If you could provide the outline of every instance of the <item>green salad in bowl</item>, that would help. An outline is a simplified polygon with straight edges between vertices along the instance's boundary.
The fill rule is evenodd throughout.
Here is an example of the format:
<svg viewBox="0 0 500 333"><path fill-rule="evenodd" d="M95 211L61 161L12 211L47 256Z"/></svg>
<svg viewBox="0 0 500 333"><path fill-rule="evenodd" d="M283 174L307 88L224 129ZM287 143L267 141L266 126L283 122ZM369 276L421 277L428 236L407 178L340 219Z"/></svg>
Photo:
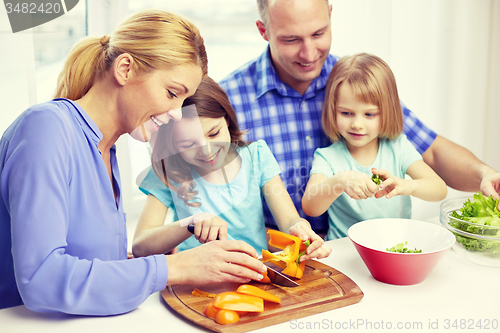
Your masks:
<svg viewBox="0 0 500 333"><path fill-rule="evenodd" d="M473 196L448 199L441 204L440 220L444 227L445 227L455 234L457 242L466 250L466 256L474 262L483 265L500 267L500 212L498 209L498 200L492 196L488 197L477 191Z"/></svg>

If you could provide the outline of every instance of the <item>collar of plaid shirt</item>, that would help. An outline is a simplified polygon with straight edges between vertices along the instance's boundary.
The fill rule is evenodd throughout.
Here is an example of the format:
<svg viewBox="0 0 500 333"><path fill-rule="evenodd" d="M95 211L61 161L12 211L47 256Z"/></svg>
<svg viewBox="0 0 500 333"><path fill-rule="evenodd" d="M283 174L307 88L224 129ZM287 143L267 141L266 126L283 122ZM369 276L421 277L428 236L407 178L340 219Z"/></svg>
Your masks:
<svg viewBox="0 0 500 333"><path fill-rule="evenodd" d="M301 97L302 95L281 81L273 65L269 45L266 51L257 59L255 65L257 82L256 89L256 97L257 99L270 90L276 89L281 95L289 97ZM308 99L313 97L322 89L326 86L329 74L334 65L338 59L338 57L330 54L327 58L318 77L313 80L303 96L304 99Z"/></svg>

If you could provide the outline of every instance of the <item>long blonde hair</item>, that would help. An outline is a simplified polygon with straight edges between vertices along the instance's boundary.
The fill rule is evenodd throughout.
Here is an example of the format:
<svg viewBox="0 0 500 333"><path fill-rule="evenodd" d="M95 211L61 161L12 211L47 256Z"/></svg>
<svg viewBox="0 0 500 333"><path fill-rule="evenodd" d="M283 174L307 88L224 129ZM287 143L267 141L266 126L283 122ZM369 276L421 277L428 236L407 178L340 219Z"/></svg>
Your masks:
<svg viewBox="0 0 500 333"><path fill-rule="evenodd" d="M195 64L200 66L205 77L208 71L207 66L207 57L203 40L197 28L189 21L175 14L164 11L150 9L137 12L124 20L110 36L84 38L72 48L67 58L63 69L59 75L56 90L54 96L76 100L84 96L98 79L111 67L114 61L120 54L127 53L134 57L135 70L141 73L146 73L155 69L163 69L173 66L187 64Z"/></svg>
<svg viewBox="0 0 500 333"><path fill-rule="evenodd" d="M403 132L403 116L394 75L387 63L377 56L365 53L362 53L351 56L346 56L342 58L336 63L331 72L328 79L325 95L325 100L322 117L322 124L325 134L334 142L338 141L341 136L336 124L336 120L337 114L336 105L338 98L338 90L342 83L348 83L352 88L357 98L366 103L370 103L376 105L380 111L380 129L379 138L395 139Z"/></svg>

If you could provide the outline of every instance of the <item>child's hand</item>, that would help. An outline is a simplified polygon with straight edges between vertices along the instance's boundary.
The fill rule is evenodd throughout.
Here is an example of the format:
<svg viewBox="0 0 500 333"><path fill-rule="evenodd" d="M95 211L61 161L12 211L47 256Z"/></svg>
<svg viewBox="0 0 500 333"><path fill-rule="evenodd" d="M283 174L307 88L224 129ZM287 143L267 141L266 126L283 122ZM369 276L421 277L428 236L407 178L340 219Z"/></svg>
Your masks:
<svg viewBox="0 0 500 333"><path fill-rule="evenodd" d="M342 180L342 187L344 192L350 197L357 200L366 199L369 197L373 197L379 190L378 186L372 181L371 177L364 173L349 170L338 173L338 175Z"/></svg>
<svg viewBox="0 0 500 333"><path fill-rule="evenodd" d="M412 192L412 182L408 180L403 179L396 177L391 174L386 170L373 168L372 170L373 174L378 174L383 179L384 179L382 183L379 187L380 191L375 194L375 198L380 198L385 196L388 199L398 195L410 195Z"/></svg>
<svg viewBox="0 0 500 333"><path fill-rule="evenodd" d="M227 240L227 235L228 229L227 222L221 219L217 216L211 213L204 212L206 213L200 213L193 215L194 231L194 235L197 240L201 243L205 243L219 239L220 240Z"/></svg>
<svg viewBox="0 0 500 333"><path fill-rule="evenodd" d="M303 242L309 240L311 244L309 246L306 251L306 254L299 258L301 262L309 259L316 258L320 259L328 257L331 253L332 249L324 245L324 240L314 232L311 228L309 223L305 219L301 219L292 226L289 230L290 235L298 236Z"/></svg>

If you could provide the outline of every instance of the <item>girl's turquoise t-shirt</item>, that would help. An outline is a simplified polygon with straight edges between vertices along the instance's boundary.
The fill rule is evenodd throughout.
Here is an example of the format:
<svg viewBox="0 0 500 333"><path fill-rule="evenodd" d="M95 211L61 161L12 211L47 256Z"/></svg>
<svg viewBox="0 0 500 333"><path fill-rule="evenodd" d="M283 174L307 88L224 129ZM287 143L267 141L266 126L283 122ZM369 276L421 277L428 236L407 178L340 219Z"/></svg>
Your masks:
<svg viewBox="0 0 500 333"><path fill-rule="evenodd" d="M362 166L352 157L343 139L327 147L317 149L314 154L312 167L310 174L320 173L328 177L346 170L354 170L371 176L373 167L386 170L395 176L404 179L408 168L413 162L423 159L403 133L395 140L380 139L378 152L375 161L369 166ZM326 238L328 240L346 237L348 228L357 222L370 219L388 217L411 218L411 198L407 196L398 196L388 199L384 197L377 199L373 197L362 200L353 199L343 192L327 210L329 217L329 228ZM332 191L343 191L340 187Z"/></svg>
<svg viewBox="0 0 500 333"><path fill-rule="evenodd" d="M188 207L182 199L178 198L176 193L164 185L151 169L139 187L144 193L153 195L162 202L165 206L174 211L174 221L188 217L196 213L209 212L218 216L228 223L228 235L234 239L244 241L256 249L257 253L261 255L262 249L267 249L267 245L261 193L261 189L267 181L280 174L280 167L265 141L259 140L244 147L236 148L242 160L242 166L235 179L228 184L212 184L207 182L193 170L193 179L196 184L195 190L198 191L197 197L202 204L199 208ZM178 246L180 251L192 248L201 245L193 235Z"/></svg>

